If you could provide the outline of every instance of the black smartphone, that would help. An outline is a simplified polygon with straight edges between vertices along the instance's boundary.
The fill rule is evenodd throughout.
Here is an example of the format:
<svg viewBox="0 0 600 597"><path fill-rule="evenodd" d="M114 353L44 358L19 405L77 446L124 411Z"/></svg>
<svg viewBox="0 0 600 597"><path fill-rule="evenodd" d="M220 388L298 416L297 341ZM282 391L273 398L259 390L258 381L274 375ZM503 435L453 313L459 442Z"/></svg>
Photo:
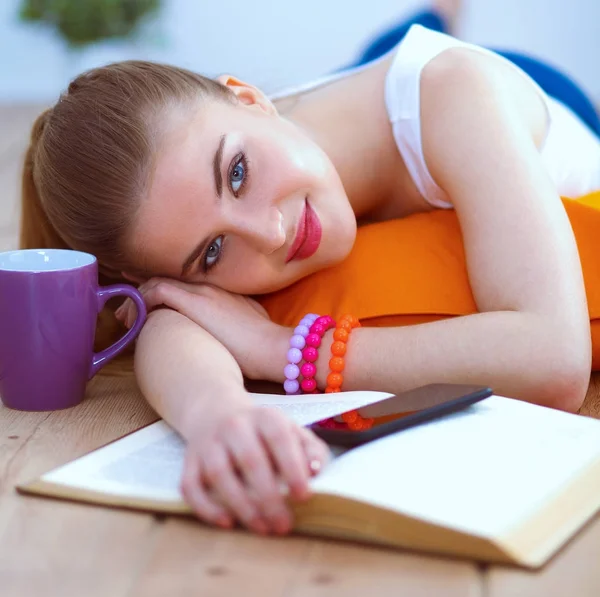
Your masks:
<svg viewBox="0 0 600 597"><path fill-rule="evenodd" d="M358 431L347 429L331 429L314 424L309 427L314 433L330 445L344 447L354 447L394 433L463 409L492 395L492 391L489 387L457 384L430 384L393 396L359 409L360 416L380 418L370 429Z"/></svg>

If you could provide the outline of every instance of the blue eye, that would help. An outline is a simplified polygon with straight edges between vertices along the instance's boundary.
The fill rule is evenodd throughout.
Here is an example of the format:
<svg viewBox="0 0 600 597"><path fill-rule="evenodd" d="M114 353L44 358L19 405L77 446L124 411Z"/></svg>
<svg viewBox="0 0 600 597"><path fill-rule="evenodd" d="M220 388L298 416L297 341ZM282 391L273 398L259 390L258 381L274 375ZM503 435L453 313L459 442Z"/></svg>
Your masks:
<svg viewBox="0 0 600 597"><path fill-rule="evenodd" d="M207 249L204 257L203 264L203 268L204 272L206 272L217 263L221 255L223 239L223 236L219 236L213 240Z"/></svg>
<svg viewBox="0 0 600 597"><path fill-rule="evenodd" d="M233 160L229 173L229 184L233 195L237 197L247 182L248 174L248 166L245 154L241 153Z"/></svg>

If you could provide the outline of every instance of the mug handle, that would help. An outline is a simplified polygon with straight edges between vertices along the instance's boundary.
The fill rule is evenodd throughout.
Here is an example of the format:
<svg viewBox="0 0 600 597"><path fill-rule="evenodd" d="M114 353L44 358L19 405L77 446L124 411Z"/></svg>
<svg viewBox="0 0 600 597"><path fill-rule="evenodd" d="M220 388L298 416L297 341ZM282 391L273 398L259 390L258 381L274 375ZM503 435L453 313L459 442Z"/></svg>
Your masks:
<svg viewBox="0 0 600 597"><path fill-rule="evenodd" d="M146 318L147 312L144 300L139 291L132 286L125 284L118 284L104 287L100 287L96 290L98 301L98 314L108 300L117 296L125 296L131 299L135 304L137 308L137 314L136 319L133 325L122 337L109 347L98 353L94 353L93 356L89 374L89 379L96 375L101 368L120 353L137 337L141 330Z"/></svg>

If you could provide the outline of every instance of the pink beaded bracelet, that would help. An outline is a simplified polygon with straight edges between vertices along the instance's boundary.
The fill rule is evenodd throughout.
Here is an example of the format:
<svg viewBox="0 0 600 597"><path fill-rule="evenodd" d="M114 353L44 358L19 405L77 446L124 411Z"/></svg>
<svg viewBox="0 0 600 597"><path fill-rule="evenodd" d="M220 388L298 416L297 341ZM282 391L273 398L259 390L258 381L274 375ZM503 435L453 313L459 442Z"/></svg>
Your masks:
<svg viewBox="0 0 600 597"><path fill-rule="evenodd" d="M306 337L309 335L311 327L319 317L318 315L309 313L303 318L295 329L290 341L290 347L287 353L288 364L284 367L284 373L285 379L284 384L284 389L288 395L292 395L301 394L300 387L298 380L301 370L299 364L303 357L302 352L306 345Z"/></svg>
<svg viewBox="0 0 600 597"><path fill-rule="evenodd" d="M329 316L321 316L316 319L310 328L310 333L306 336L305 341L306 345L302 352L302 358L306 361L299 370L303 377L300 386L303 392L308 393L315 392L317 386L315 378L316 370L315 362L318 358L318 350L325 332L335 326L335 321Z"/></svg>

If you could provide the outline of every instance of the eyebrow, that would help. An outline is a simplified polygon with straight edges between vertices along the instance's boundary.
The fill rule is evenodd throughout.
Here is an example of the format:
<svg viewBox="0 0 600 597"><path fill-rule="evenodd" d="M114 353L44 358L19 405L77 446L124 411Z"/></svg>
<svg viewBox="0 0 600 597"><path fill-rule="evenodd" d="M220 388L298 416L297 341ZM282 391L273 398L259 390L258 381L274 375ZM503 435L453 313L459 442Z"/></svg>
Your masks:
<svg viewBox="0 0 600 597"><path fill-rule="evenodd" d="M213 170L216 193L220 199L222 196L222 191L223 183L221 174L223 153L226 135L221 135L218 146L213 159ZM211 240L211 236L201 240L184 261L181 272L181 276L185 275L199 256L203 254L204 250Z"/></svg>
<svg viewBox="0 0 600 597"><path fill-rule="evenodd" d="M218 147L213 159L213 169L215 185L217 194L219 198L222 196L222 186L221 164L223 155L223 151L226 138L226 135L221 135Z"/></svg>

